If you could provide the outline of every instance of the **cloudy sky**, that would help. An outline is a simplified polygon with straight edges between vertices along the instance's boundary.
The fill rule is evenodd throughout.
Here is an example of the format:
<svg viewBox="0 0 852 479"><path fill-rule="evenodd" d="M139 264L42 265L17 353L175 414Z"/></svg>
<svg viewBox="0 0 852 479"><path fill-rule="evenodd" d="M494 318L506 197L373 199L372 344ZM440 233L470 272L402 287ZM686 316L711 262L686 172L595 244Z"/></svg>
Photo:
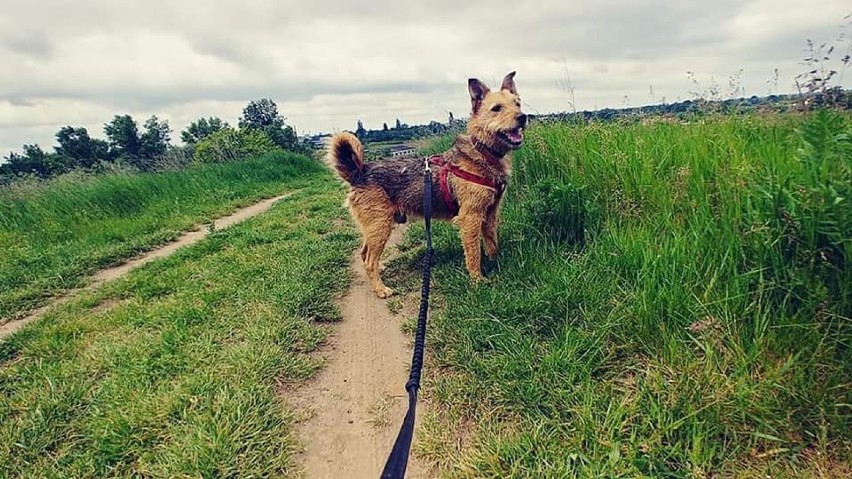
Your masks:
<svg viewBox="0 0 852 479"><path fill-rule="evenodd" d="M844 16L852 13L849 0L714 0L518 0L512 1L294 0L4 0L0 17L0 157L28 142L53 147L55 130L64 125L85 126L93 136L103 137L103 124L117 114L129 113L140 123L153 113L170 121L175 143L186 124L202 116L218 116L234 125L247 101L270 96L300 134L352 129L360 118L369 129L399 120L412 124L445 119L449 110L459 116L468 116L467 78L475 76L494 86L508 71L517 70L516 82L528 113L570 110L569 77L577 109L630 106L689 98L695 88L685 73L692 70L703 88L709 87L713 77L726 91L729 77L742 70L739 83L747 95L793 91L793 77L800 72L805 40L834 41L843 30ZM845 87L852 85L852 72L846 72ZM779 69L777 89L771 79Z"/></svg>

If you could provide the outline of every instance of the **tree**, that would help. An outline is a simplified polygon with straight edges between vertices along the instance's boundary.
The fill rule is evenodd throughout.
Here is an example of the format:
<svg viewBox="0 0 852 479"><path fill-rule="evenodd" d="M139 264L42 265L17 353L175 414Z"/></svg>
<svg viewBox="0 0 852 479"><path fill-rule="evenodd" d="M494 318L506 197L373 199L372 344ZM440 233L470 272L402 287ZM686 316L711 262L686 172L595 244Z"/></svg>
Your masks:
<svg viewBox="0 0 852 479"><path fill-rule="evenodd" d="M387 131L389 130L388 126L386 122L384 122L383 125L383 131Z"/></svg>
<svg viewBox="0 0 852 479"><path fill-rule="evenodd" d="M67 167L72 168L79 167L86 168L90 168L102 161L106 161L110 160L109 147L107 143L102 140L92 139L89 135L86 128L80 127L64 126L56 134L56 138L58 145L55 149L56 154Z"/></svg>
<svg viewBox="0 0 852 479"><path fill-rule="evenodd" d="M217 117L210 117L209 119L201 118L190 124L186 129L181 132L181 140L185 143L190 144L194 144L202 140L212 134L222 130L231 128L229 124Z"/></svg>
<svg viewBox="0 0 852 479"><path fill-rule="evenodd" d="M428 129L429 133L434 134L440 134L446 131L446 127L439 122L432 120L428 125Z"/></svg>
<svg viewBox="0 0 852 479"><path fill-rule="evenodd" d="M137 125L130 115L116 115L110 123L105 124L104 128L104 132L108 139L111 149L116 156L127 158L135 158L139 156L141 145Z"/></svg>
<svg viewBox="0 0 852 479"><path fill-rule="evenodd" d="M279 148L295 152L302 151L295 130L290 126L285 125L284 127L279 127L269 126L261 130Z"/></svg>
<svg viewBox="0 0 852 479"><path fill-rule="evenodd" d="M397 118L396 120L395 129L401 129L402 127L402 125L399 119Z"/></svg>
<svg viewBox="0 0 852 479"><path fill-rule="evenodd" d="M283 127L284 123L284 118L279 114L277 106L274 101L268 98L260 98L262 99L252 101L244 108L243 113L239 121L239 127L249 129L263 129L270 126L279 127Z"/></svg>
<svg viewBox="0 0 852 479"><path fill-rule="evenodd" d="M239 121L239 128L249 130L259 130L263 132L280 148L292 151L302 151L295 129L285 124L285 118L280 115L276 103L270 99L266 98L252 101L244 108L243 113Z"/></svg>
<svg viewBox="0 0 852 479"><path fill-rule="evenodd" d="M34 174L44 178L63 172L66 168L58 159L57 155L48 153L44 151L37 145L23 145L23 154L10 153L7 158L7 163L0 165L0 173L16 175L23 174Z"/></svg>
<svg viewBox="0 0 852 479"><path fill-rule="evenodd" d="M367 132L363 125L362 121L360 119L357 121L357 125L355 133L357 137L363 141L365 137Z"/></svg>
<svg viewBox="0 0 852 479"><path fill-rule="evenodd" d="M140 138L140 156L146 159L151 160L156 159L166 153L170 142L170 134L171 130L167 120L160 121L154 114L144 124L145 130Z"/></svg>
<svg viewBox="0 0 852 479"><path fill-rule="evenodd" d="M111 153L117 157L121 157L140 169L149 170L154 164L154 160L167 152L169 146L171 130L167 121L160 121L156 116L152 116L144 123L144 132L140 136L137 124L130 115L116 115L110 123L105 124L104 131L109 140Z"/></svg>
<svg viewBox="0 0 852 479"><path fill-rule="evenodd" d="M7 156L4 157L5 162L0 164L0 185L4 184L6 179L5 176L14 175L16 172L16 165L20 164L22 160L22 155L14 152L10 152Z"/></svg>

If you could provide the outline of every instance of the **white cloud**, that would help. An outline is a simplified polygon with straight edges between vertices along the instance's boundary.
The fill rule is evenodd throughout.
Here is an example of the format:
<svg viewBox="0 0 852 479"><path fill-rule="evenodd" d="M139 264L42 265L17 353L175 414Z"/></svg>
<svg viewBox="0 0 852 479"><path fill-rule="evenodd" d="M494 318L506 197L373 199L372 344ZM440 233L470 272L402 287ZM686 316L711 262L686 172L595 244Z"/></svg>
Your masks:
<svg viewBox="0 0 852 479"><path fill-rule="evenodd" d="M570 74L578 108L620 107L627 97L632 105L687 97L691 86L684 72L693 71L702 83L725 81L740 68L746 94L765 94L774 67L780 69L779 90L791 91L806 37L817 41L834 40L843 16L852 10L846 0L823 0L819 7L793 0L642 1L608 0L566 2L558 0L429 1L425 2L318 0L307 2L266 0L205 2L201 1L5 0L0 27L0 155L31 142L51 147L55 130L66 124L86 126L94 136L102 136L102 126L116 114L130 113L141 123L152 113L171 122L174 140L189 122L202 116L219 116L235 125L243 106L252 99L271 96L297 131L329 131L353 127L359 118L370 128L399 119L409 124L445 119L448 111L464 117L469 109L465 80L473 75L495 85L507 71L518 70L517 83L529 112L565 111L571 101L563 85Z"/></svg>

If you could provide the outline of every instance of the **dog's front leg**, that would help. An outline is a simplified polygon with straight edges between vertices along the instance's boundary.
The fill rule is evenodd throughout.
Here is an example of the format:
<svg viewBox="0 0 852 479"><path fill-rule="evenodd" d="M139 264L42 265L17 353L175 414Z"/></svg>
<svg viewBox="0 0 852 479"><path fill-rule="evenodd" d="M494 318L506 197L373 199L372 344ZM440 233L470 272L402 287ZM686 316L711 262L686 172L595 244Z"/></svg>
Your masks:
<svg viewBox="0 0 852 479"><path fill-rule="evenodd" d="M488 210L485 219L482 225L482 232L485 251L489 258L496 259L498 252L498 248L497 229L499 221L499 210L496 204Z"/></svg>
<svg viewBox="0 0 852 479"><path fill-rule="evenodd" d="M483 278L480 269L481 260L480 243L483 224L483 215L478 212L466 211L462 210L459 215L458 220L462 245L464 250L466 267L473 282L480 282Z"/></svg>

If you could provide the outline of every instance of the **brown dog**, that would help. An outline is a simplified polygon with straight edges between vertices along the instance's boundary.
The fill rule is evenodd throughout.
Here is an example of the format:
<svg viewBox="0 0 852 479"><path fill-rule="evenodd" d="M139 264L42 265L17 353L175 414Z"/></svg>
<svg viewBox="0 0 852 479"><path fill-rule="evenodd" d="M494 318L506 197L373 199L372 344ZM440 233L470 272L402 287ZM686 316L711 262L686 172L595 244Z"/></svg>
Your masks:
<svg viewBox="0 0 852 479"><path fill-rule="evenodd" d="M444 219L454 219L459 226L467 270L474 281L481 281L480 262L480 237L484 240L485 252L493 259L498 251L497 230L499 209L511 167L510 152L520 147L528 117L523 112L514 81L515 71L504 77L500 91L492 92L481 80L469 79L468 84L472 105L472 113L467 126L467 135L458 135L452 148L439 157L432 157L433 193L433 217ZM422 216L424 158L388 159L365 163L363 146L355 136L349 133L339 133L333 137L329 150L329 162L350 186L346 204L362 232L363 242L361 253L367 274L378 297L386 298L394 292L385 286L380 277L379 260L395 222L402 222L407 215Z"/></svg>

